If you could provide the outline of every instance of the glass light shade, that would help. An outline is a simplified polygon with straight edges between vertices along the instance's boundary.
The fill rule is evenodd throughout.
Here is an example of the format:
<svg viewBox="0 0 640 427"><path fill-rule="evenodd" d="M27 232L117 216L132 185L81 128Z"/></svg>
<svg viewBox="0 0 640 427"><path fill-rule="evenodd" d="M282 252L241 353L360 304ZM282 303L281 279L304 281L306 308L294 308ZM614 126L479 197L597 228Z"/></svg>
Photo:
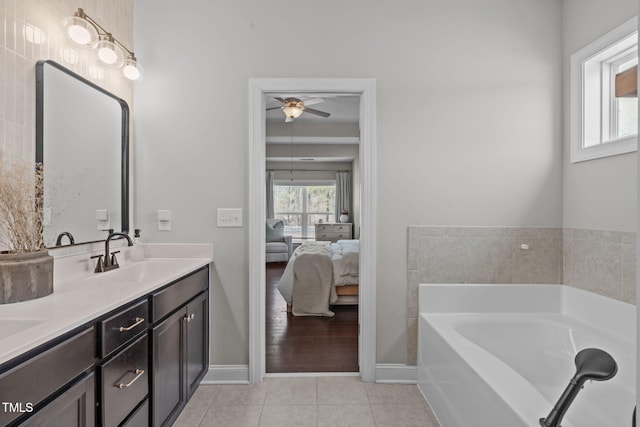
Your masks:
<svg viewBox="0 0 640 427"><path fill-rule="evenodd" d="M128 58L124 61L123 72L124 76L131 80L137 80L142 76L143 70L140 64L133 58Z"/></svg>
<svg viewBox="0 0 640 427"><path fill-rule="evenodd" d="M286 116L292 119L298 118L302 113L303 111L302 109L296 106L286 105L282 110Z"/></svg>
<svg viewBox="0 0 640 427"><path fill-rule="evenodd" d="M119 67L123 64L124 58L124 53L120 47L108 39L104 39L99 41L96 47L98 50L97 52L99 60L104 64L115 67Z"/></svg>
<svg viewBox="0 0 640 427"><path fill-rule="evenodd" d="M94 26L85 19L75 16L71 16L64 19L62 23L65 30L65 33L69 40L81 46L86 47L93 48L96 44L98 40L98 33Z"/></svg>

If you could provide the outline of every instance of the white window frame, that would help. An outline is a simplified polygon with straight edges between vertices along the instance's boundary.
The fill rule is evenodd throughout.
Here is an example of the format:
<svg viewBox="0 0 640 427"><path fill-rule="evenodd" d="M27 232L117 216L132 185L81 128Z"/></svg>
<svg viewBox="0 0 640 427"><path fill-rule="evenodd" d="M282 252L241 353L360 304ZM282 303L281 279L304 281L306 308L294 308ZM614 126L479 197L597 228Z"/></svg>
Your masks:
<svg viewBox="0 0 640 427"><path fill-rule="evenodd" d="M274 186L299 186L303 187L314 186L336 186L336 180L324 179L294 179L290 180L276 179L274 181ZM303 208L301 226L301 239L313 239L316 237L307 235L308 227L308 222L307 201L306 198L303 202ZM331 213L335 215L335 210Z"/></svg>
<svg viewBox="0 0 640 427"><path fill-rule="evenodd" d="M637 151L637 134L621 138L615 138L617 123L617 101L612 95L613 86L611 82L615 76L611 76L613 66L631 53L628 51L635 45L637 49L638 17L634 17L577 52L571 56L571 102L570 106L571 116L571 162L573 163ZM608 53L605 51L615 47L619 52Z"/></svg>

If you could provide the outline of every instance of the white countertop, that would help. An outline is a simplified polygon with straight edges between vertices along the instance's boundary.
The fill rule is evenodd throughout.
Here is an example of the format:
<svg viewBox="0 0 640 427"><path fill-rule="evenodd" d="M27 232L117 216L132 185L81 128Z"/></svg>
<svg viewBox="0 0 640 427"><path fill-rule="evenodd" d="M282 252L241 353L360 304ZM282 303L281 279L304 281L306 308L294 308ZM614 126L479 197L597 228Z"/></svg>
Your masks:
<svg viewBox="0 0 640 427"><path fill-rule="evenodd" d="M213 246L209 244L147 244L133 248L122 247L119 261L121 268L103 273L93 273L94 260L89 259L92 253L54 259L54 292L48 296L25 302L0 305L0 364L7 362L15 357L117 308L135 299L143 296L197 269L210 264L213 260Z"/></svg>

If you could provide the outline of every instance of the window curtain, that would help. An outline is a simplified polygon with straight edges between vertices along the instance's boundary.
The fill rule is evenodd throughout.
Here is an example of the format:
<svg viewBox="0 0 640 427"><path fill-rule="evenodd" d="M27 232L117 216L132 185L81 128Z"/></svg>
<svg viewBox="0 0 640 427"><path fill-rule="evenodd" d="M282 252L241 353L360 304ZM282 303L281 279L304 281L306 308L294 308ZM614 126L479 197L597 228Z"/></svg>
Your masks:
<svg viewBox="0 0 640 427"><path fill-rule="evenodd" d="M351 206L351 177L350 172L336 172L336 222L338 222L342 211L346 211L350 221L352 217Z"/></svg>
<svg viewBox="0 0 640 427"><path fill-rule="evenodd" d="M267 171L266 174L266 215L267 219L271 219L275 217L274 208L274 183L275 171Z"/></svg>

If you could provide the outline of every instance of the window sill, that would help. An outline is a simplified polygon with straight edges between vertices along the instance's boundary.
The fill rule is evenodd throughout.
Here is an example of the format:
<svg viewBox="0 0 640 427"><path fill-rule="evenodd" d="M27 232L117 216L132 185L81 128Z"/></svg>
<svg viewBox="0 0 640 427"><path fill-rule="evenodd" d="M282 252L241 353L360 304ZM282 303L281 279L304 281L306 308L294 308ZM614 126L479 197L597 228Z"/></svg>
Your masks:
<svg viewBox="0 0 640 427"><path fill-rule="evenodd" d="M637 135L627 137L618 139L585 148L581 147L572 147L571 154L571 163L575 163L623 154L629 153L637 151Z"/></svg>

